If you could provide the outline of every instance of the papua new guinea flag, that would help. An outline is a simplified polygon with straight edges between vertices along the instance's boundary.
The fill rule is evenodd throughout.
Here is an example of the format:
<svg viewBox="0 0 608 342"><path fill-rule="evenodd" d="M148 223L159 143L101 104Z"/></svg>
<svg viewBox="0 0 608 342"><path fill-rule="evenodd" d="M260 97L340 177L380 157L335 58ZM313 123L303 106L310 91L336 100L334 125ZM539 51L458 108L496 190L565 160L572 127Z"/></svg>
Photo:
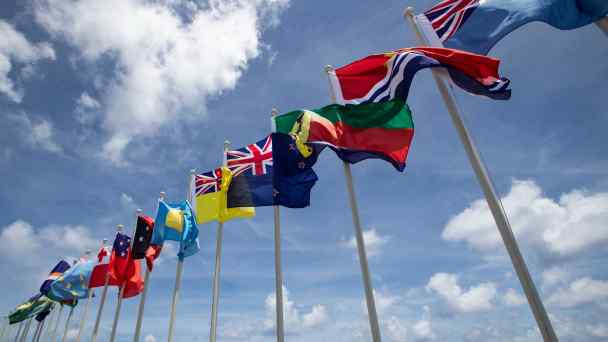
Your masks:
<svg viewBox="0 0 608 342"><path fill-rule="evenodd" d="M336 95L336 102L340 104L354 104L387 101L396 98L406 101L415 75L421 69L436 67L443 67L447 69L453 82L465 91L474 94L502 100L510 98L511 92L509 88L510 81L506 78L501 78L498 73L499 60L489 57L452 49L424 47L402 49L387 53L371 55L329 72L330 79Z"/></svg>
<svg viewBox="0 0 608 342"><path fill-rule="evenodd" d="M584 26L600 19L608 14L608 1L603 0L444 0L421 15L417 16L417 21L432 45L435 39L442 42L444 46L473 52L486 55L494 45L505 36L516 29L530 22L543 22L562 30L569 30ZM434 37L428 33L435 33Z"/></svg>
<svg viewBox="0 0 608 342"><path fill-rule="evenodd" d="M227 152L227 161L228 167L232 173L232 179L228 189L227 197L228 207L251 207L279 205L291 208L301 208L309 206L311 190L318 178L312 167L316 161L320 149L316 151L296 142L291 135L279 133L274 133L261 140L239 149Z"/></svg>
<svg viewBox="0 0 608 342"><path fill-rule="evenodd" d="M414 132L414 126L410 109L404 101L398 98L393 100L375 103L367 103L355 105L351 104L342 105L334 104L316 110L297 110L275 117L276 132L288 133L296 137L299 141L307 143L312 146L327 146L333 149L342 160L351 163L355 163L365 159L377 158L389 161L398 171L403 171Z"/></svg>

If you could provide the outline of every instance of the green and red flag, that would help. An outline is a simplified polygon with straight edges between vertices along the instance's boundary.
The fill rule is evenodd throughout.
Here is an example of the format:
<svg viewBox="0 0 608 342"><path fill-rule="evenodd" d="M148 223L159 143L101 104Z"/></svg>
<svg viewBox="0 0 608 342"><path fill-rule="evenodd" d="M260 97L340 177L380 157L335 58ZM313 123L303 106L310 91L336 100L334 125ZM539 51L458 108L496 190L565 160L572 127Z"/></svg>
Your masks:
<svg viewBox="0 0 608 342"><path fill-rule="evenodd" d="M358 105L350 104L342 105L334 104L313 110L297 110L275 117L276 132L290 134L296 138L297 143L305 143L326 146L334 150L341 159L350 163L356 163L365 159L376 158L388 161L399 171L403 171L414 132L414 126L410 109L402 99L396 98L388 101L367 103ZM314 149L317 153L321 149Z"/></svg>

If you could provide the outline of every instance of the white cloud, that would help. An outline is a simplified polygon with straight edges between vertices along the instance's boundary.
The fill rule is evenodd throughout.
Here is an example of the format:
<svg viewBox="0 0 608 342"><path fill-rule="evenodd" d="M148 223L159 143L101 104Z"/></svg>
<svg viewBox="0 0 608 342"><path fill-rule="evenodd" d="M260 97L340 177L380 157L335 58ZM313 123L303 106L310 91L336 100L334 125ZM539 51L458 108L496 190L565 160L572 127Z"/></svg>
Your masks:
<svg viewBox="0 0 608 342"><path fill-rule="evenodd" d="M372 257L380 255L382 247L390 240L390 236L383 236L377 233L376 229L372 228L363 232L363 238L365 245L367 257ZM344 247L355 249L357 248L357 244L355 236L352 236L349 240L342 243Z"/></svg>
<svg viewBox="0 0 608 342"><path fill-rule="evenodd" d="M144 342L155 342L158 340L155 337L155 336L148 334L146 337L145 335Z"/></svg>
<svg viewBox="0 0 608 342"><path fill-rule="evenodd" d="M515 289L511 288L509 288L505 294L503 298L504 303L509 306L517 306L525 304L527 300L524 296L519 294Z"/></svg>
<svg viewBox="0 0 608 342"><path fill-rule="evenodd" d="M76 120L82 125L88 125L92 124L95 120L97 116L98 112L101 108L101 105L98 100L93 97L86 92L83 92L77 100L76 99L75 116Z"/></svg>
<svg viewBox="0 0 608 342"><path fill-rule="evenodd" d="M391 316L388 320L384 322L387 337L390 341L395 342L408 342L407 335L407 328L404 323L394 316Z"/></svg>
<svg viewBox="0 0 608 342"><path fill-rule="evenodd" d="M471 312L483 311L491 309L493 305L492 302L496 295L496 285L491 282L482 283L471 287L465 292L458 284L458 276L454 274L444 273L436 273L430 279L426 287L427 291L435 291L442 297L453 310L464 313Z"/></svg>
<svg viewBox="0 0 608 342"><path fill-rule="evenodd" d="M72 328L67 331L66 339L71 341L76 339L78 334L78 329Z"/></svg>
<svg viewBox="0 0 608 342"><path fill-rule="evenodd" d="M0 19L0 37L3 37L0 41L0 92L7 96L11 101L19 103L23 97L23 90L16 87L14 81L9 78L9 74L13 68L13 62L22 64L26 64L24 71L27 75L27 67L39 60L44 59L55 60L55 53L51 46L47 43L33 44L27 40L25 36L19 32L9 23Z"/></svg>
<svg viewBox="0 0 608 342"><path fill-rule="evenodd" d="M606 338L608 338L608 325L600 323L601 324L595 325L588 325L587 328L590 334L595 337Z"/></svg>
<svg viewBox="0 0 608 342"><path fill-rule="evenodd" d="M120 202L122 207L127 210L132 211L134 211L136 206L132 197L124 193L122 193L120 197Z"/></svg>
<svg viewBox="0 0 608 342"><path fill-rule="evenodd" d="M48 152L61 154L63 150L54 140L54 129L52 124L48 121L43 119L35 121L31 120L29 116L25 113L19 114L9 114L7 118L14 123L17 131L25 142L32 147L39 148Z"/></svg>
<svg viewBox="0 0 608 342"><path fill-rule="evenodd" d="M531 243L546 253L555 253L561 255L570 255L587 250L592 246L608 241L608 193L599 193L593 194L578 190L574 190L561 196L558 202L543 196L541 188L533 181L517 181L513 182L510 192L501 199L515 234L519 240ZM476 200L462 212L450 219L443 232L442 237L447 240L454 241L465 241L475 248L485 251L490 251L502 245L500 237L485 200Z"/></svg>
<svg viewBox="0 0 608 342"><path fill-rule="evenodd" d="M430 307L425 305L423 308L423 313L422 318L413 325L412 330L417 340L432 340L436 337L434 332L432 328L431 317L431 312Z"/></svg>
<svg viewBox="0 0 608 342"><path fill-rule="evenodd" d="M375 302L376 309L377 313L381 315L385 313L391 307L400 300L400 296L394 296L388 293L381 292L374 289L373 291ZM361 304L363 312L367 315L367 307L366 302L364 299Z"/></svg>
<svg viewBox="0 0 608 342"><path fill-rule="evenodd" d="M211 0L205 7L189 1L147 2L140 0L85 0L77 2L66 2L62 0L37 0L35 7L36 20L55 36L62 37L79 51L80 57L88 63L107 62L109 57L115 64L113 74L105 85L101 103L105 106L103 125L110 136L103 148L103 156L118 165L124 165L123 151L134 138L155 135L161 127L175 124L179 118L194 118L204 113L206 98L216 96L227 90L233 89L250 61L261 53L262 46L261 35L263 28L277 26L279 13L289 5L289 0L243 0L227 1Z"/></svg>
<svg viewBox="0 0 608 342"><path fill-rule="evenodd" d="M569 275L565 270L556 266L543 271L542 276L543 286L548 287L561 283L567 279Z"/></svg>
<svg viewBox="0 0 608 342"><path fill-rule="evenodd" d="M564 287L557 290L548 298L548 303L567 308L574 307L582 304L593 303L608 298L608 281L596 280L589 277L585 277L574 280L568 287Z"/></svg>
<svg viewBox="0 0 608 342"><path fill-rule="evenodd" d="M300 313L294 302L289 299L289 292L285 286L283 287L284 326L286 333L295 334L299 333L305 329L315 328L325 323L328 319L327 308L323 305L317 304L313 306L310 312L302 315ZM265 300L266 318L264 321L264 330L268 331L275 329L276 323L276 296L274 292L268 295Z"/></svg>

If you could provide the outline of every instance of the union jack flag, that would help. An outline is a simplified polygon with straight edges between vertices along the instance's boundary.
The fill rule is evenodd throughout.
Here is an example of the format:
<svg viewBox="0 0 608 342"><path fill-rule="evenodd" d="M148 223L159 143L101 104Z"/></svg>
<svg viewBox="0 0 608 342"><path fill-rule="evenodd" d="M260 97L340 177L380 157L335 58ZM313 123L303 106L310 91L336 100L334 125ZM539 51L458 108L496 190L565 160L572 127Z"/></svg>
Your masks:
<svg viewBox="0 0 608 342"><path fill-rule="evenodd" d="M479 0L445 0L424 13L424 14L428 19L442 42L453 36L469 17L472 13L479 5Z"/></svg>
<svg viewBox="0 0 608 342"><path fill-rule="evenodd" d="M268 136L267 138L239 149L230 151L227 152L228 168L233 172L233 178L245 172L250 171L253 176L257 176L264 175L272 171L273 160L272 147L272 137Z"/></svg>
<svg viewBox="0 0 608 342"><path fill-rule="evenodd" d="M215 169L217 170L207 172L202 174L196 175L195 180L195 196L199 196L210 193L217 192L221 190L222 173L221 169Z"/></svg>

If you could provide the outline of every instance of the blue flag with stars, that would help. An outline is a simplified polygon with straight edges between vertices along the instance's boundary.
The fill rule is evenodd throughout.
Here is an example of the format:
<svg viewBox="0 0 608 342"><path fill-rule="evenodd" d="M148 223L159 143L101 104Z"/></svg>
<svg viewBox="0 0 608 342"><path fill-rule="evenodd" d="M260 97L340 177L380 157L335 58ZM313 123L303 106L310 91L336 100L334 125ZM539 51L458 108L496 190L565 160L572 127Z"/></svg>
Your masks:
<svg viewBox="0 0 608 342"><path fill-rule="evenodd" d="M51 284L51 288L49 292L49 297L55 300L62 301L68 301L76 299L82 299L88 297L89 282L92 271L96 263L93 261L80 261L61 275Z"/></svg>

